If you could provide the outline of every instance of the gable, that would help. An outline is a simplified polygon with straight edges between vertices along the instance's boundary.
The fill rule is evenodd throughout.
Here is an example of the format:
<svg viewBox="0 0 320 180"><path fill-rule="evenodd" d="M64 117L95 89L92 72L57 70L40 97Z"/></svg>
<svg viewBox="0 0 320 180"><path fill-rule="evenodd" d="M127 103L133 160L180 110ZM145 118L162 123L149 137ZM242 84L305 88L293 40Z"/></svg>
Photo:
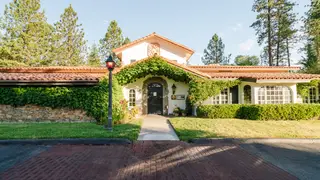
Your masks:
<svg viewBox="0 0 320 180"><path fill-rule="evenodd" d="M181 64L186 64L189 59L194 52L194 51L184 46L154 33L139 39L114 50L113 51L121 60L123 65L127 65L134 61L138 61L142 59L156 55L175 61Z"/></svg>

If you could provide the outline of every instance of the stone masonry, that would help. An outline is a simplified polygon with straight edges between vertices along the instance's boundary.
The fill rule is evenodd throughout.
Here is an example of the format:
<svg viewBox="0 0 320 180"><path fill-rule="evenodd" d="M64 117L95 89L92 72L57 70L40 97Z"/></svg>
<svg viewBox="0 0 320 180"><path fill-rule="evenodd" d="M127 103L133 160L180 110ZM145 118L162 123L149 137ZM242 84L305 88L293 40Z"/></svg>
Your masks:
<svg viewBox="0 0 320 180"><path fill-rule="evenodd" d="M82 110L77 110L66 108L58 108L44 107L32 105L27 105L18 107L14 107L9 105L0 105L0 122L91 122L95 121L95 119L86 115L86 112Z"/></svg>

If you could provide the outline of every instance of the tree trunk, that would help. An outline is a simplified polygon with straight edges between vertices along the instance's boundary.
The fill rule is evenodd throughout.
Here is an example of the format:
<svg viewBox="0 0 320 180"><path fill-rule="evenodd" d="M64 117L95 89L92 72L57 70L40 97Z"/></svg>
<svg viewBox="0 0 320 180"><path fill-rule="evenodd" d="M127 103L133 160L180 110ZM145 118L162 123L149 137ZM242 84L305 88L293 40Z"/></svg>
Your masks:
<svg viewBox="0 0 320 180"><path fill-rule="evenodd" d="M280 30L281 21L280 23L281 19L280 7L278 5L277 14L277 19L278 23L277 21L278 25L277 23L278 26L277 31L278 29L277 36L277 43L276 58L276 66L279 66L280 53L280 49L281 35L281 28Z"/></svg>
<svg viewBox="0 0 320 180"><path fill-rule="evenodd" d="M268 21L267 19L268 23L267 21L268 25L267 24L268 28L267 26L268 35L268 52L269 66L273 66L272 50L271 32L272 28L271 30L271 0L268 0Z"/></svg>
<svg viewBox="0 0 320 180"><path fill-rule="evenodd" d="M287 37L286 42L286 46L287 54L287 58L288 66L290 67L291 66L290 53L289 43L289 39Z"/></svg>

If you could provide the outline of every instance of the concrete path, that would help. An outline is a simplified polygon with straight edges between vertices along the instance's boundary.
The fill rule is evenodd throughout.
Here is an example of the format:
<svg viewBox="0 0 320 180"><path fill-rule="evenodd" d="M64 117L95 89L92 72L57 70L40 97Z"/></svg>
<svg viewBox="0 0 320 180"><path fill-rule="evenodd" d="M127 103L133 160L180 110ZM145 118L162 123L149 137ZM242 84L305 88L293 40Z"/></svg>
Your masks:
<svg viewBox="0 0 320 180"><path fill-rule="evenodd" d="M148 115L143 117L143 121L141 130L139 135L138 140L142 141L149 140L161 140L178 141L179 139L175 132L169 123L167 118L162 116L156 115Z"/></svg>

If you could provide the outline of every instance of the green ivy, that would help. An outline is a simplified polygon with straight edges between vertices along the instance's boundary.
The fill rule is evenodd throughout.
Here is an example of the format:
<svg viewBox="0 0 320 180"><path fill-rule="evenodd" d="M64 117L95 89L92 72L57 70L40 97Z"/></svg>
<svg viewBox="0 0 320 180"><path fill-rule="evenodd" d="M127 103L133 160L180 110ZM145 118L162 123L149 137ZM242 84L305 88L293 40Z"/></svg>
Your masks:
<svg viewBox="0 0 320 180"><path fill-rule="evenodd" d="M309 89L313 87L318 87L320 82L320 80L312 80L308 83L301 83L297 84L297 90L298 94L299 94L303 97L307 97L309 94Z"/></svg>
<svg viewBox="0 0 320 180"><path fill-rule="evenodd" d="M200 103L210 97L218 95L223 89L235 86L241 82L239 80L221 81L217 81L213 80L203 77L202 78L195 75L180 68L174 66L168 63L160 57L155 56L148 59L130 66L124 68L119 72L115 75L117 79L121 85L125 85L131 83L132 83L141 78L143 78L149 75L158 76L164 76L177 82L181 82L185 83L189 85L189 99L191 104Z"/></svg>
<svg viewBox="0 0 320 180"><path fill-rule="evenodd" d="M4 87L0 88L0 104L5 104L15 106L22 106L28 104L38 105L40 106L57 108L60 107L67 107L73 109L82 109L86 111L88 115L93 117L99 121L103 120L107 117L108 97L108 79L104 78L99 84L98 86L90 87L22 87ZM124 116L124 112L121 105L123 97L122 91L122 87L118 84L117 80L113 80L113 117L115 121L121 120Z"/></svg>

